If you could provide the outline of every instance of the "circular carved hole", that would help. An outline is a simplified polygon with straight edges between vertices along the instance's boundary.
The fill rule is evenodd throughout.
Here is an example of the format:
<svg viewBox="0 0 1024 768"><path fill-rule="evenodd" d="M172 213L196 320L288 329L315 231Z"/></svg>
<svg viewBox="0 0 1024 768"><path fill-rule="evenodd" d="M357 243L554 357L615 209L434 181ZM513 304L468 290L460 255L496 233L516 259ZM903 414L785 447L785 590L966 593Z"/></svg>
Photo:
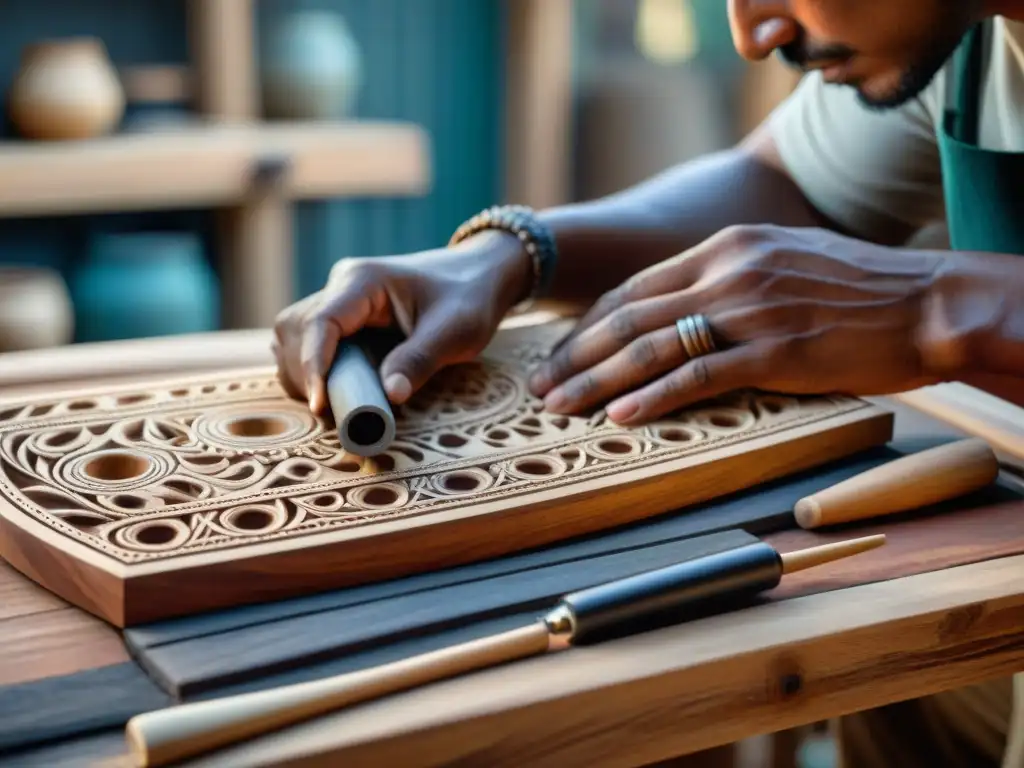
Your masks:
<svg viewBox="0 0 1024 768"><path fill-rule="evenodd" d="M600 442L597 446L603 451L614 454L624 454L629 453L633 450L631 444L625 441L617 439L607 439Z"/></svg>
<svg viewBox="0 0 1024 768"><path fill-rule="evenodd" d="M570 422L569 418L564 416L558 416L551 419L551 424L559 429L565 429L569 426Z"/></svg>
<svg viewBox="0 0 1024 768"><path fill-rule="evenodd" d="M527 459L516 464L516 469L520 472L524 474L540 476L547 476L552 474L554 470L548 463L538 460L533 460Z"/></svg>
<svg viewBox="0 0 1024 768"><path fill-rule="evenodd" d="M377 470L386 472L394 470L396 464L395 460L392 456L385 454L381 454L373 457L373 462L376 466Z"/></svg>
<svg viewBox="0 0 1024 768"><path fill-rule="evenodd" d="M206 385L201 388L201 392L204 394L210 394L216 391L216 385Z"/></svg>
<svg viewBox="0 0 1024 768"><path fill-rule="evenodd" d="M762 410L770 414L781 414L785 409L785 404L782 400L769 398L761 401L760 403Z"/></svg>
<svg viewBox="0 0 1024 768"><path fill-rule="evenodd" d="M89 410L96 407L96 403L92 401L76 401L68 404L68 410L75 411Z"/></svg>
<svg viewBox="0 0 1024 768"><path fill-rule="evenodd" d="M128 494L118 494L111 500L116 506L122 509L143 509L146 503L144 499L140 497Z"/></svg>
<svg viewBox="0 0 1024 768"><path fill-rule="evenodd" d="M444 477L443 484L446 489L456 492L467 492L472 491L478 488L480 484L479 478L467 473L461 473L455 472Z"/></svg>
<svg viewBox="0 0 1024 768"><path fill-rule="evenodd" d="M456 448L465 445L468 441L463 437L459 435L451 433L444 433L438 439L438 441L442 446L450 448Z"/></svg>
<svg viewBox="0 0 1024 768"><path fill-rule="evenodd" d="M301 478L308 477L317 471L316 465L304 463L297 463L292 466L291 472L292 472L294 476Z"/></svg>
<svg viewBox="0 0 1024 768"><path fill-rule="evenodd" d="M363 497L364 503L373 506L386 506L394 503L398 500L398 495L393 489L385 487L377 487L367 491Z"/></svg>
<svg viewBox="0 0 1024 768"><path fill-rule="evenodd" d="M46 438L46 444L51 447L58 448L68 444L74 440L78 435L78 433L71 431L64 431L59 433L51 435Z"/></svg>
<svg viewBox="0 0 1024 768"><path fill-rule="evenodd" d="M84 468L84 473L95 479L106 481L123 481L132 479L142 475L150 468L150 461L144 456L128 453L115 452L102 455L88 462Z"/></svg>
<svg viewBox="0 0 1024 768"><path fill-rule="evenodd" d="M133 405L150 400L152 396L149 394L142 393L144 394L137 394L121 396L117 400L117 404L123 406Z"/></svg>
<svg viewBox="0 0 1024 768"><path fill-rule="evenodd" d="M735 428L740 426L742 422L735 414L717 413L711 416L709 420L713 426L721 428Z"/></svg>
<svg viewBox="0 0 1024 768"><path fill-rule="evenodd" d="M251 509L240 512L233 517L232 522L236 528L244 530L256 531L268 527L273 521L273 517L265 511L256 509Z"/></svg>
<svg viewBox="0 0 1024 768"><path fill-rule="evenodd" d="M284 419L272 416L254 416L239 419L229 422L226 427L227 432L234 436L244 438L256 438L271 437L282 434L288 429L288 424Z"/></svg>
<svg viewBox="0 0 1024 768"><path fill-rule="evenodd" d="M312 502L314 506L323 507L325 508L333 505L335 501L335 494L323 494L314 498Z"/></svg>
<svg viewBox="0 0 1024 768"><path fill-rule="evenodd" d="M354 415L348 422L347 429L347 436L354 444L365 446L373 445L382 439L386 431L386 422L380 414L374 412L364 411Z"/></svg>
<svg viewBox="0 0 1024 768"><path fill-rule="evenodd" d="M683 443L681 442L688 442L693 439L692 435L684 430L673 428L660 430L659 436L666 441Z"/></svg>
<svg viewBox="0 0 1024 768"><path fill-rule="evenodd" d="M502 429L494 429L489 432L488 435L491 439L496 440L506 440L509 438L509 434L506 430Z"/></svg>
<svg viewBox="0 0 1024 768"><path fill-rule="evenodd" d="M136 537L141 544L155 546L166 544L174 539L177 533L175 529L169 525L158 523L139 527Z"/></svg>
<svg viewBox="0 0 1024 768"><path fill-rule="evenodd" d="M189 393L189 389L176 389L172 390L170 394L174 397L186 397Z"/></svg>
<svg viewBox="0 0 1024 768"><path fill-rule="evenodd" d="M337 467L337 471L354 473L360 471L361 465L355 461L346 460L340 463Z"/></svg>

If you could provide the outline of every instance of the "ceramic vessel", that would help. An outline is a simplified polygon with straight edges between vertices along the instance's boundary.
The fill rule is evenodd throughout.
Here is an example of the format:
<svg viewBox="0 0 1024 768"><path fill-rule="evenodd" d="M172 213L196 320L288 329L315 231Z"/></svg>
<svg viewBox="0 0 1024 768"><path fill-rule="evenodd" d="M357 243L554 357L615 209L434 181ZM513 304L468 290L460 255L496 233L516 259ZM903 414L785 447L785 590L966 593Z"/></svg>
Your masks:
<svg viewBox="0 0 1024 768"><path fill-rule="evenodd" d="M70 284L75 305L77 341L96 341L215 331L219 324L219 291L217 277L207 261L200 237L186 232L146 232L138 233L99 234L93 238L85 257L72 273Z"/></svg>
<svg viewBox="0 0 1024 768"><path fill-rule="evenodd" d="M27 266L0 266L0 353L54 347L70 343L73 338L73 310L67 286L60 273L51 268Z"/></svg>
<svg viewBox="0 0 1024 768"><path fill-rule="evenodd" d="M351 114L361 81L360 50L343 16L333 12L321 10L306 10L283 15L273 24L265 38L261 58L261 81L265 111L268 118L301 120L345 118Z"/></svg>
<svg viewBox="0 0 1024 768"><path fill-rule="evenodd" d="M10 89L8 106L11 122L24 138L44 140L78 139L91 138L108 133L114 129L122 117L125 105L125 96L115 69L109 59L104 44L96 38L72 38L63 40L37 42L28 46L22 51L21 64Z"/></svg>

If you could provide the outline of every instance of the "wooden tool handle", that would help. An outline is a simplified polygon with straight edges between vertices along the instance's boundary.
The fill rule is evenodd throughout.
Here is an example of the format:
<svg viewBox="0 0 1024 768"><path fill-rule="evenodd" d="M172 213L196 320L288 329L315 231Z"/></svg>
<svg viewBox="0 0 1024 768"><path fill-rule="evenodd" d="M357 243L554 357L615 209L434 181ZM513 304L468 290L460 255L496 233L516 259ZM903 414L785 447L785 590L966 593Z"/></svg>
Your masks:
<svg viewBox="0 0 1024 768"><path fill-rule="evenodd" d="M872 469L798 501L794 508L797 523L805 529L881 516L924 506L953 498L984 487L995 480L999 470L998 461L992 449L983 439L969 438L907 456Z"/></svg>
<svg viewBox="0 0 1024 768"><path fill-rule="evenodd" d="M782 573L786 575L833 562L880 547L886 543L886 537L883 533L856 539L831 543L780 555L782 566Z"/></svg>
<svg viewBox="0 0 1024 768"><path fill-rule="evenodd" d="M365 670L315 681L252 693L171 707L132 717L125 728L129 746L141 766L162 766L269 732L344 707L477 669L547 652L551 637L543 622L533 625Z"/></svg>

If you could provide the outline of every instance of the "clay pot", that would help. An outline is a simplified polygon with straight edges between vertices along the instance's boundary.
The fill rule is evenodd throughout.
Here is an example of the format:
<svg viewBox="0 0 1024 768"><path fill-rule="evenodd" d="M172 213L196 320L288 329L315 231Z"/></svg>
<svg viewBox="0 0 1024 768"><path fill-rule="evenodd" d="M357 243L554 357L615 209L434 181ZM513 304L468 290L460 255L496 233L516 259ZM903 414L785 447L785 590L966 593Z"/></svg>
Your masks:
<svg viewBox="0 0 1024 768"><path fill-rule="evenodd" d="M206 332L216 330L219 324L220 294L218 277L207 260L203 242L197 234L181 231L127 233L98 233L91 238L87 251L71 272L69 282L75 308L76 340L88 342Z"/></svg>
<svg viewBox="0 0 1024 768"><path fill-rule="evenodd" d="M59 273L49 268L25 266L0 266L0 352L8 352L55 347L70 343L73 339L73 309L67 286Z"/></svg>
<svg viewBox="0 0 1024 768"><path fill-rule="evenodd" d="M121 119L125 108L125 95L116 71L109 59L104 44L96 38L72 38L31 44L22 50L21 63L10 90L8 106L11 122L24 138L46 140L83 139L107 134L115 128Z"/></svg>
<svg viewBox="0 0 1024 768"><path fill-rule="evenodd" d="M361 81L361 54L345 20L340 14L320 9L287 13L274 23L264 41L261 57L261 82L266 116L272 118L298 120L337 119L347 117L351 113Z"/></svg>

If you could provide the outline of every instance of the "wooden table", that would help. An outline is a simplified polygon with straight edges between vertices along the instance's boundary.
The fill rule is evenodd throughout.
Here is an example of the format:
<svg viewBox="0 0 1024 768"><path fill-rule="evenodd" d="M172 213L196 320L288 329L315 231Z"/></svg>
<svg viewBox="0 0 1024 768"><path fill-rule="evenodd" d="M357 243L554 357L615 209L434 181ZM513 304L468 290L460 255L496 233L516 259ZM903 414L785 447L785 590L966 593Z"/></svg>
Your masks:
<svg viewBox="0 0 1024 768"><path fill-rule="evenodd" d="M199 765L239 765L248 753L271 759L277 750L302 739L305 746L328 745L334 752L328 764L360 765L637 766L844 714L1024 670L1024 553L951 568L790 599L606 644L531 660L433 685L331 716L234 750L231 760L202 760ZM163 374L270 363L270 331L247 331L139 342L124 342L0 356L0 396L44 387L51 390L110 381L143 380ZM128 659L109 627L28 584L14 573L0 570L0 686ZM85 736L46 757L54 765L59 755L113 757L122 750L121 734L109 731ZM948 433L951 429L900 404L881 399L897 411L897 436L902 439ZM19 636L18 621L47 610L52 627Z"/></svg>

